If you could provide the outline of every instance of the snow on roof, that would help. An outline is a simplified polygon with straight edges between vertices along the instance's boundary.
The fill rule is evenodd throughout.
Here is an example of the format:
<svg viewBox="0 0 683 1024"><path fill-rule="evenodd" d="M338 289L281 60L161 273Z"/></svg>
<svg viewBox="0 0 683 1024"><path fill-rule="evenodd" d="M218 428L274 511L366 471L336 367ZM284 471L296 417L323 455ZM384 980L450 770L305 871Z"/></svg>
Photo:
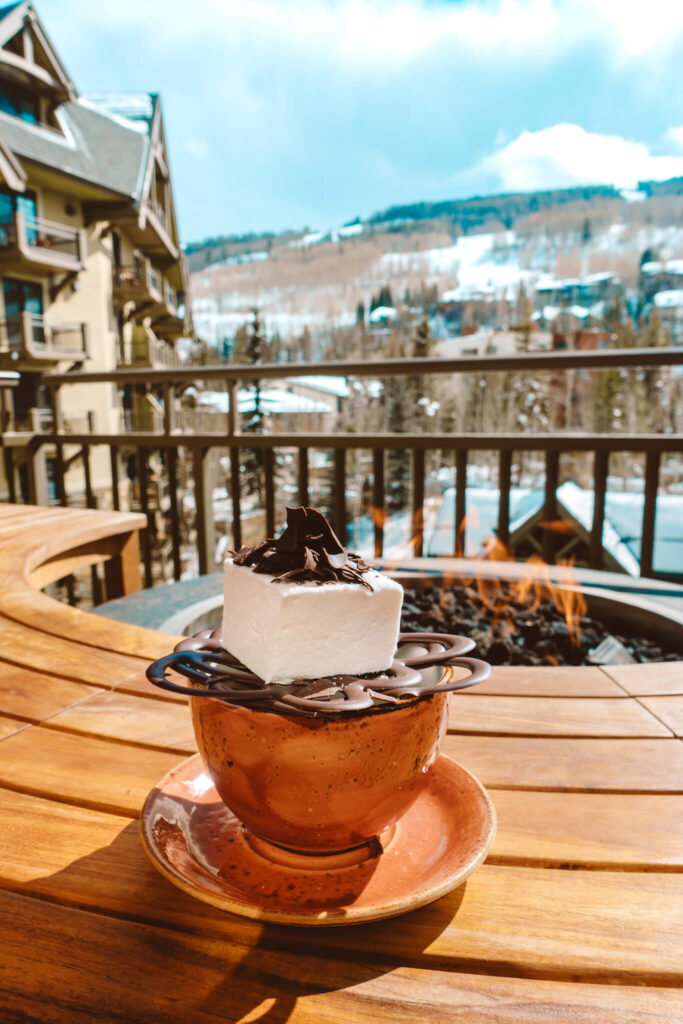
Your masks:
<svg viewBox="0 0 683 1024"><path fill-rule="evenodd" d="M385 320L392 320L397 318L397 312L395 308L390 306L377 306L369 315L370 322L375 323Z"/></svg>
<svg viewBox="0 0 683 1024"><path fill-rule="evenodd" d="M630 576L640 576L640 551L644 496L642 492L608 490L606 495L603 546ZM659 494L657 501L654 553L655 567L683 573L683 494ZM495 532L498 518L499 492L496 487L468 486L466 490L466 510L468 517L466 536L466 555L472 557L483 551L487 541ZM452 555L455 508L455 488L445 489L433 532L427 539L427 554L432 555ZM594 491L582 488L572 481L567 481L557 488L557 500L570 516L589 534L592 527ZM510 532L514 532L543 507L544 495L542 489L510 488Z"/></svg>
<svg viewBox="0 0 683 1024"><path fill-rule="evenodd" d="M295 377L286 378L287 382L294 385L298 384L308 388L339 397L348 397L350 391L348 382L345 377L329 376L299 376Z"/></svg>
<svg viewBox="0 0 683 1024"><path fill-rule="evenodd" d="M277 388L265 388L260 391L260 407L265 414L306 413L329 413L335 410L327 403L318 401ZM226 392L204 391L198 397L199 404L212 407L218 412L227 413L228 409L228 396ZM255 397L253 389L240 389L237 394L238 412L243 413L253 412L255 407Z"/></svg>
<svg viewBox="0 0 683 1024"><path fill-rule="evenodd" d="M666 262L658 261L649 261L641 265L641 273L647 274L668 273L677 276L683 276L683 259L674 259Z"/></svg>
<svg viewBox="0 0 683 1024"><path fill-rule="evenodd" d="M683 308L683 289L673 289L669 290L664 290L656 293L653 300L655 305L660 308Z"/></svg>
<svg viewBox="0 0 683 1024"><path fill-rule="evenodd" d="M108 117L123 126L142 134L147 134L153 114L153 96L147 92L113 93L90 93L78 98L79 104Z"/></svg>

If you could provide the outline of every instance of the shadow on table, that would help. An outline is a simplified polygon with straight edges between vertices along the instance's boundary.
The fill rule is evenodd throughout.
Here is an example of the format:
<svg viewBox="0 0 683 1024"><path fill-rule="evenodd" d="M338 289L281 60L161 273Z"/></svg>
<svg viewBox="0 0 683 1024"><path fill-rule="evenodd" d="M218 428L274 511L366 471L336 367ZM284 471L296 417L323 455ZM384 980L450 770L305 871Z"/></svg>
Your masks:
<svg viewBox="0 0 683 1024"><path fill-rule="evenodd" d="M109 843L52 875L35 880L23 891L87 911L95 911L91 948L86 943L82 971L96 972L102 956L116 956L115 978L109 989L98 994L102 1007L87 1006L101 1022L134 1013L136 1024L198 1020L250 1024L279 1024L289 1020L299 999L314 996L311 1008L315 1017L316 995L340 993L334 1004L339 1019L353 1020L354 1001L344 997L344 990L371 983L400 966L420 967L421 955L451 923L463 899L465 886L427 907L385 921L331 928L278 926L239 917L194 899L166 881L147 859L140 843L137 822L131 822ZM375 1000L379 994L371 991L367 998ZM385 987L382 998L391 996Z"/></svg>

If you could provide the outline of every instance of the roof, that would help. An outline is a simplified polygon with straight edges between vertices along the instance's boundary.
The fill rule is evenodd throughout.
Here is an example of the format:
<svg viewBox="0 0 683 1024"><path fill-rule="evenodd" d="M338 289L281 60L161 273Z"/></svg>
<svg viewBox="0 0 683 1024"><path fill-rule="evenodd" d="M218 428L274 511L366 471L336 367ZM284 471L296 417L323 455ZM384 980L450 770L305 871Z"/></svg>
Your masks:
<svg viewBox="0 0 683 1024"><path fill-rule="evenodd" d="M608 490L605 500L603 543L605 549L627 574L638 577L640 571L640 553L644 496L642 492ZM683 494L658 494L653 559L655 571L683 574ZM485 549L487 539L495 533L498 518L499 492L496 487L468 486L466 490L466 556L475 556ZM434 529L426 544L428 555L452 555L454 540L455 490L449 487L444 493ZM592 528L594 491L580 487L572 481L567 481L558 487L556 494L559 505L587 532ZM511 535L544 507L543 490L511 487L510 492L510 529Z"/></svg>
<svg viewBox="0 0 683 1024"><path fill-rule="evenodd" d="M0 113L0 136L14 154L24 159L50 167L134 199L139 197L141 171L146 162L148 139L138 131L77 101L63 104L58 108L57 115L65 134L46 127L28 124L16 118Z"/></svg>
<svg viewBox="0 0 683 1024"><path fill-rule="evenodd" d="M655 305L660 308L683 308L683 289L672 289L657 292L654 296L653 300Z"/></svg>

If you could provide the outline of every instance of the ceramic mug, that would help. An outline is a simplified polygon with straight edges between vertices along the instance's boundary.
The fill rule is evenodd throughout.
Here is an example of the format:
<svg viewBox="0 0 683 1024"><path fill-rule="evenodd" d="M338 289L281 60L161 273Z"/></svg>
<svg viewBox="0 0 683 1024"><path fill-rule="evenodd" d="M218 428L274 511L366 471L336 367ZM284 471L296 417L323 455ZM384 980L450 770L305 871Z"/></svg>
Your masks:
<svg viewBox="0 0 683 1024"><path fill-rule="evenodd" d="M345 851L378 838L398 821L427 785L427 773L439 755L448 720L450 690L469 687L487 678L491 670L487 663L462 656L475 646L469 638L439 634L402 634L394 666L410 668L414 679L401 702L362 704L352 710L329 710L314 716L299 714L285 705L259 702L264 688L252 690L256 700L231 702L215 673L222 663L246 671L222 649L219 632L204 631L180 643L174 653L149 666L147 678L162 688L190 695L194 730L201 756L221 798L253 836L291 851L311 854ZM180 686L165 675L172 668L189 678L191 687ZM453 666L467 670L467 678L454 677Z"/></svg>

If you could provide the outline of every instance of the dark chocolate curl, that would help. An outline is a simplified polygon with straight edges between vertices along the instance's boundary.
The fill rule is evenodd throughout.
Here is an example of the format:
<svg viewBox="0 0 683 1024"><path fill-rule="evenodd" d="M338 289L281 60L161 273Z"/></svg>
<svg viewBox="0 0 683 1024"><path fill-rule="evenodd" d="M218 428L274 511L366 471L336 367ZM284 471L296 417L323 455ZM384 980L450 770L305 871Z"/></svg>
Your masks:
<svg viewBox="0 0 683 1024"><path fill-rule="evenodd" d="M362 576L373 568L358 555L351 553L342 545L325 516L316 509L300 507L287 507L287 526L279 538L265 540L254 546L241 548L233 554L233 560L236 565L252 566L256 573L271 575L274 582L313 582L320 584L340 582L360 585L372 590L371 585Z"/></svg>

